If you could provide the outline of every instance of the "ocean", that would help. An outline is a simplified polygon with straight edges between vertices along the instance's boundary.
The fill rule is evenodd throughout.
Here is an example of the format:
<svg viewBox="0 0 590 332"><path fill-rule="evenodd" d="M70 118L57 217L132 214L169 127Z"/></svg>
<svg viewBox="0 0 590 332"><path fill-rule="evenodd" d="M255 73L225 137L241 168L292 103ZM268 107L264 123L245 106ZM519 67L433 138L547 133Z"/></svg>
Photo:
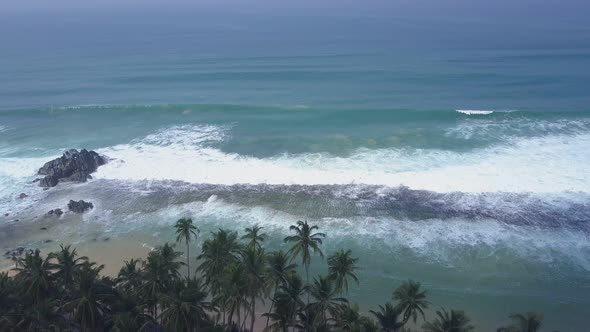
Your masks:
<svg viewBox="0 0 590 332"><path fill-rule="evenodd" d="M328 234L324 247L326 253L349 247L360 260L361 288L351 287L349 298L368 310L391 299L391 290L408 277L423 282L434 305L465 309L479 328L490 330L507 323L507 314L534 310L544 312L546 330L584 331L590 304L590 30L587 22L560 21L549 27L541 22L505 22L493 30L493 21L473 27L471 20L445 21L379 17L266 16L163 12L141 15L137 13L38 16L27 13L3 18L0 28L14 33L0 34L0 250L21 246L52 250L60 243L72 243L93 258L106 251L117 264L134 252L131 247L149 248L174 239L171 226L180 217L191 216L201 230L200 242L219 226L237 231L257 223L270 235L269 248L287 248L281 241L296 220L308 220ZM33 182L37 169L69 148L89 148L111 158L86 184L61 184L45 192ZM64 207L70 199L89 199L96 207L84 216L45 216L48 210ZM311 273L325 273L324 264L314 257Z"/></svg>

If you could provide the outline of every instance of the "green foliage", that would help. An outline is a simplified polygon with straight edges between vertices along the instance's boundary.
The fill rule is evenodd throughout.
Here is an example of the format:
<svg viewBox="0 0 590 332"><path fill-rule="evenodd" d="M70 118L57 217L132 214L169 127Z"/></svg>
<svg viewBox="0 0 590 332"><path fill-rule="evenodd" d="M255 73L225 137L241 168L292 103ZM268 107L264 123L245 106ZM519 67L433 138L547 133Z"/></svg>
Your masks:
<svg viewBox="0 0 590 332"><path fill-rule="evenodd" d="M74 247L61 245L59 250L44 257L39 250L27 252L19 259L11 274L0 272L0 331L246 331L261 330L286 332L304 331L397 332L408 331L407 323L411 320L416 324L419 316L426 320L426 310L430 304L420 283L410 280L401 284L392 294L396 304L388 303L381 305L377 311L369 311L372 317L365 316L357 305L351 305L342 295L347 293L350 281L361 283L356 274L358 261L349 250L340 250L330 255L327 261L328 276L318 276L309 284L309 267L313 253L324 257L321 248L325 234L317 232L318 227L301 221L289 228L294 234L284 239L291 247L287 253L279 250L267 253L263 245L267 237L257 225L247 229L241 238L236 232L219 229L204 241L198 256L197 276L190 277L190 245L199 232L190 219L179 219L175 225L176 240L186 245L186 263L180 261L182 253L167 243L150 251L145 260L133 259L125 261L116 278L101 276L103 268L85 257L79 257ZM425 332L472 332L474 328L464 311L440 309L434 318L422 325ZM512 324L497 330L504 332L539 332L543 316L537 313L511 314ZM300 258L301 265L305 270L305 284L297 269L296 258ZM180 272L186 264L188 269L187 278L183 278ZM258 304L265 305L267 312L261 314Z"/></svg>
<svg viewBox="0 0 590 332"><path fill-rule="evenodd" d="M475 331L474 326L470 324L470 318L466 315L464 311L455 310L448 311L443 308L436 311L436 318L431 322L426 322L423 326L424 331L429 332L468 332Z"/></svg>
<svg viewBox="0 0 590 332"><path fill-rule="evenodd" d="M176 242L184 241L186 245L186 252L187 258L186 262L187 268L187 278L190 279L190 243L193 237L196 241L199 231L197 227L193 225L192 219L188 218L181 218L176 222L175 227L175 231L177 236L176 238Z"/></svg>
<svg viewBox="0 0 590 332"><path fill-rule="evenodd" d="M426 299L426 291L420 289L421 284L412 280L408 280L407 282L403 282L393 293L393 299L397 301L397 306L403 313L403 318L404 324L408 322L410 316L415 324L419 313L425 321L425 315L424 310L427 309L430 304Z"/></svg>
<svg viewBox="0 0 590 332"><path fill-rule="evenodd" d="M509 326L500 328L496 331L501 332L536 332L540 330L542 323L543 315L535 312L528 312L524 314L513 314L508 317L512 319L512 324Z"/></svg>
<svg viewBox="0 0 590 332"><path fill-rule="evenodd" d="M355 273L357 269L356 263L358 262L358 258L353 258L351 250L341 250L328 257L329 278L335 282L336 289L340 292L348 292L348 278L352 279L358 284L360 283Z"/></svg>
<svg viewBox="0 0 590 332"><path fill-rule="evenodd" d="M376 318L381 331L388 332L395 332L399 331L403 328L404 324L400 318L401 312L400 308L395 306L390 303L386 303L385 306L379 306L380 311L375 311L371 310L370 313Z"/></svg>

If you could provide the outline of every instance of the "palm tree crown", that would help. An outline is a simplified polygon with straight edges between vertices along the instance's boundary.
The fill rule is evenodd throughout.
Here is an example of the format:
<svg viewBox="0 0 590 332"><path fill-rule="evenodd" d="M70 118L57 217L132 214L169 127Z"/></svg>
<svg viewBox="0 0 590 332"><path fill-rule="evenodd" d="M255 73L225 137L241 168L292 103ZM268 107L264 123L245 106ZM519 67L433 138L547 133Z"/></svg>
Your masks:
<svg viewBox="0 0 590 332"><path fill-rule="evenodd" d="M266 234L260 231L264 228L258 225L254 225L254 226L247 228L245 228L245 235L242 236L241 239L247 240L247 246L249 247L253 247L259 249L261 249L262 245L260 244L266 240L267 236Z"/></svg>
<svg viewBox="0 0 590 332"><path fill-rule="evenodd" d="M336 289L341 292L344 291L348 292L348 278L350 278L358 284L360 282L354 272L357 268L356 263L358 260L358 258L353 258L351 250L341 250L328 257L329 276L335 283Z"/></svg>
<svg viewBox="0 0 590 332"><path fill-rule="evenodd" d="M385 306L379 305L380 311L375 311L371 310L370 313L376 318L378 323L380 327L382 332L395 332L400 331L404 324L403 322L399 320L401 312L401 310L390 303L386 303Z"/></svg>
<svg viewBox="0 0 590 332"><path fill-rule="evenodd" d="M319 232L314 233L313 231L319 229L316 225L311 226L306 222L298 221L296 225L291 225L290 230L295 232L295 235L285 237L284 241L294 243L289 252L293 258L301 255L303 266L309 267L311 260L311 252L318 253L323 258L323 253L319 247L322 243L322 239L327 235Z"/></svg>
<svg viewBox="0 0 590 332"><path fill-rule="evenodd" d="M499 332L537 332L540 328L542 324L543 315L535 312L528 312L524 314L513 314L509 316L513 322L513 324L507 327L503 327L496 330Z"/></svg>
<svg viewBox="0 0 590 332"><path fill-rule="evenodd" d="M420 314L424 320L425 318L424 309L428 308L430 303L426 300L426 291L420 290L421 284L412 280L408 280L407 282L403 282L393 293L393 299L397 301L397 305L403 313L403 318L404 324L408 321L410 317L412 318L414 323L416 323L418 314Z"/></svg>
<svg viewBox="0 0 590 332"><path fill-rule="evenodd" d="M441 310L437 310L436 313L437 316L434 321L430 322L426 322L423 326L424 331L429 332L471 332L475 330L474 326L470 324L470 318L466 315L464 311L456 310L447 311L442 307Z"/></svg>
<svg viewBox="0 0 590 332"><path fill-rule="evenodd" d="M199 231L197 227L193 225L192 219L188 218L182 218L177 221L175 225L176 233L177 237L176 238L176 242L184 241L186 245L187 255L187 263L186 261L187 269L187 278L190 279L190 248L189 244L191 241L191 237L197 239L197 235Z"/></svg>

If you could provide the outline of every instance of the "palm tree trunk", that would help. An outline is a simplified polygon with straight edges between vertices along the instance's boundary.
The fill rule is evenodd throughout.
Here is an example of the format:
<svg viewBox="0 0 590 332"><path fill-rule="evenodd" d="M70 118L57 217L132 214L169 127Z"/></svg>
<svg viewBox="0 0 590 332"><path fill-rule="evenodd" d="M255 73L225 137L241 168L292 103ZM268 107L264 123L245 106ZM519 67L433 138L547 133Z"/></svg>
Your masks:
<svg viewBox="0 0 590 332"><path fill-rule="evenodd" d="M189 281L190 279L190 250L189 243L190 242L186 241L187 253L187 274Z"/></svg>
<svg viewBox="0 0 590 332"><path fill-rule="evenodd" d="M250 332L253 332L254 330L254 325L256 317L255 312L255 297L252 297L252 308L251 317Z"/></svg>
<svg viewBox="0 0 590 332"><path fill-rule="evenodd" d="M305 327L306 331L309 327L309 304L310 300L309 287L309 275L308 270L309 266L306 264L305 263L306 277L306 283L308 287L307 292L307 304L305 310L306 318Z"/></svg>
<svg viewBox="0 0 590 332"><path fill-rule="evenodd" d="M274 305L276 294L276 286L275 289L273 293L272 301L271 302L271 306L268 313L271 314ZM265 331L268 328L270 316L267 316L266 326L265 327Z"/></svg>
<svg viewBox="0 0 590 332"><path fill-rule="evenodd" d="M241 318L241 312L240 308L241 306L242 305L238 304L237 313L237 320L238 330L240 330Z"/></svg>
<svg viewBox="0 0 590 332"><path fill-rule="evenodd" d="M246 311L244 317L244 318L241 324L241 329L242 331L245 330L245 325L248 317L248 313Z"/></svg>

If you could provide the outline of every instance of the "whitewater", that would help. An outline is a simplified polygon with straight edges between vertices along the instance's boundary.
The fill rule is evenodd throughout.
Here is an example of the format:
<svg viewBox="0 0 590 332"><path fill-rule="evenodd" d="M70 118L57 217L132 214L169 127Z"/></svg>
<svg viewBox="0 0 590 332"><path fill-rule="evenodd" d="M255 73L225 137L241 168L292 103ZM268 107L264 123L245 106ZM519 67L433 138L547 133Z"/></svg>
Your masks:
<svg viewBox="0 0 590 332"><path fill-rule="evenodd" d="M345 156L335 156L325 153L284 154L268 158L260 158L225 152L209 145L231 135L231 129L209 126L178 126L163 129L131 143L105 148L98 150L114 160L98 171L96 178L126 180L173 180L194 183L225 184L291 184L310 185L333 184L359 184L393 186L407 186L411 188L443 192L586 192L590 189L588 165L590 158L590 134L564 135L521 139L509 139L502 145L479 149L466 153L429 149L358 149Z"/></svg>

